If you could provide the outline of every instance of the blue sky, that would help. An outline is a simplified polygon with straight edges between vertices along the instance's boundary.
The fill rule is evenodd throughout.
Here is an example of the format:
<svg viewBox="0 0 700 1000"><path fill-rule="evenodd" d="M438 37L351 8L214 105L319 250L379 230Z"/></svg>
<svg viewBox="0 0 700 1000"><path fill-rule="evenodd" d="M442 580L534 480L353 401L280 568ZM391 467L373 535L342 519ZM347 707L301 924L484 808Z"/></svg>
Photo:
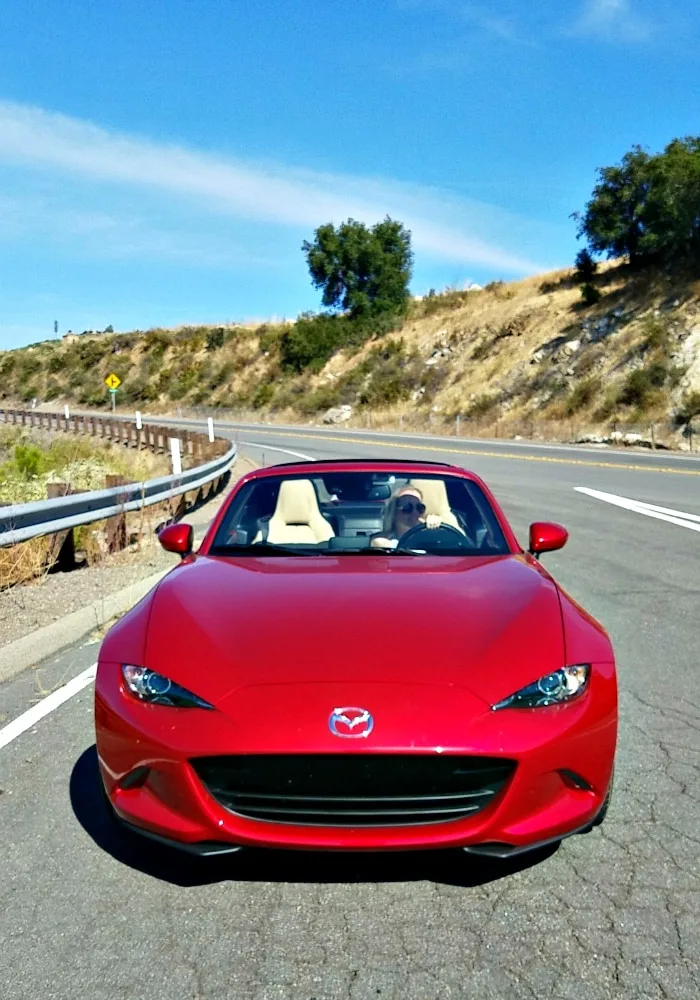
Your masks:
<svg viewBox="0 0 700 1000"><path fill-rule="evenodd" d="M634 142L656 151L676 135L698 134L700 11L695 0L503 0L495 4L439 0L218 0L122 0L114 5L85 0L1 4L0 10L0 349L23 345L71 329L128 329L285 316L320 307L299 246L319 224L353 217L372 223L389 213L411 227L415 254L413 293L474 280L507 279L571 263L577 248L570 212L583 207L600 165L616 162Z"/></svg>

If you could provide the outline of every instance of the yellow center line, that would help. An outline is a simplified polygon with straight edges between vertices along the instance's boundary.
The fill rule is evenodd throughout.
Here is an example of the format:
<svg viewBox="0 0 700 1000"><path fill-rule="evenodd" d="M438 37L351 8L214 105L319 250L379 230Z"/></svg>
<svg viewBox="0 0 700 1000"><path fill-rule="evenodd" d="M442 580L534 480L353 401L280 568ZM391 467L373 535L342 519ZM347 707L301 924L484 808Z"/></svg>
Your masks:
<svg viewBox="0 0 700 1000"><path fill-rule="evenodd" d="M480 450L455 447L447 447L362 438L345 437L281 430L263 430L258 427L254 433L263 433L288 437L296 439L308 439L319 441L371 445L395 449L399 448L449 454L460 454L481 457L516 460L598 468L609 468L624 471L637 471L692 476L700 476L700 469L681 469L673 467L642 465L579 459Z"/></svg>

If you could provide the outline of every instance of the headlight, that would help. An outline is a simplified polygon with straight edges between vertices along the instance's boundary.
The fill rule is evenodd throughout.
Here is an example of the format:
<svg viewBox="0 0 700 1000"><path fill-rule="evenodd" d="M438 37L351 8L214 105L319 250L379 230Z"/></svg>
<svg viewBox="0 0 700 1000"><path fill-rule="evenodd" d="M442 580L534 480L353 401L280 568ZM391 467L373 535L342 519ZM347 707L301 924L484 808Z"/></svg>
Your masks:
<svg viewBox="0 0 700 1000"><path fill-rule="evenodd" d="M173 682L165 676L140 666L125 664L122 668L122 673L126 686L131 693L141 701L165 706L185 708L195 707L207 709L213 709L212 705L188 690Z"/></svg>
<svg viewBox="0 0 700 1000"><path fill-rule="evenodd" d="M590 664L581 664L566 667L545 676L516 692L512 695L492 706L492 710L497 710L505 708L527 708L548 706L568 701L579 696L586 689L590 672Z"/></svg>

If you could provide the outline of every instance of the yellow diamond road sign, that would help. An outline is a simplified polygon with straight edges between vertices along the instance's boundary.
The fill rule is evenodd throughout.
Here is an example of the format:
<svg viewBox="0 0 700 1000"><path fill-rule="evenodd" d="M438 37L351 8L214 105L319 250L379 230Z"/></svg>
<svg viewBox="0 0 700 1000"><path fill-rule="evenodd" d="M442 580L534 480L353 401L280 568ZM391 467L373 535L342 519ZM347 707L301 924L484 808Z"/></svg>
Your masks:
<svg viewBox="0 0 700 1000"><path fill-rule="evenodd" d="M105 382L109 389L116 390L121 383L121 379L114 373L110 373L105 380Z"/></svg>

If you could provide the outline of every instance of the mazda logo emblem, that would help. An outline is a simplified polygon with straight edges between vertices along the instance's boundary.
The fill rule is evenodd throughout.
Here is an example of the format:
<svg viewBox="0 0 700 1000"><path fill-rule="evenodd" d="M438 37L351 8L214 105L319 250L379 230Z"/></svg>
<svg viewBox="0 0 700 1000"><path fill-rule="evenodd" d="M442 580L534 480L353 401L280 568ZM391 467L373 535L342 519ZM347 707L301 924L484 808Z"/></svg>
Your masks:
<svg viewBox="0 0 700 1000"><path fill-rule="evenodd" d="M329 729L333 735L344 738L367 738L372 731L374 724L373 716L365 709L358 707L343 707L334 709L329 718Z"/></svg>

